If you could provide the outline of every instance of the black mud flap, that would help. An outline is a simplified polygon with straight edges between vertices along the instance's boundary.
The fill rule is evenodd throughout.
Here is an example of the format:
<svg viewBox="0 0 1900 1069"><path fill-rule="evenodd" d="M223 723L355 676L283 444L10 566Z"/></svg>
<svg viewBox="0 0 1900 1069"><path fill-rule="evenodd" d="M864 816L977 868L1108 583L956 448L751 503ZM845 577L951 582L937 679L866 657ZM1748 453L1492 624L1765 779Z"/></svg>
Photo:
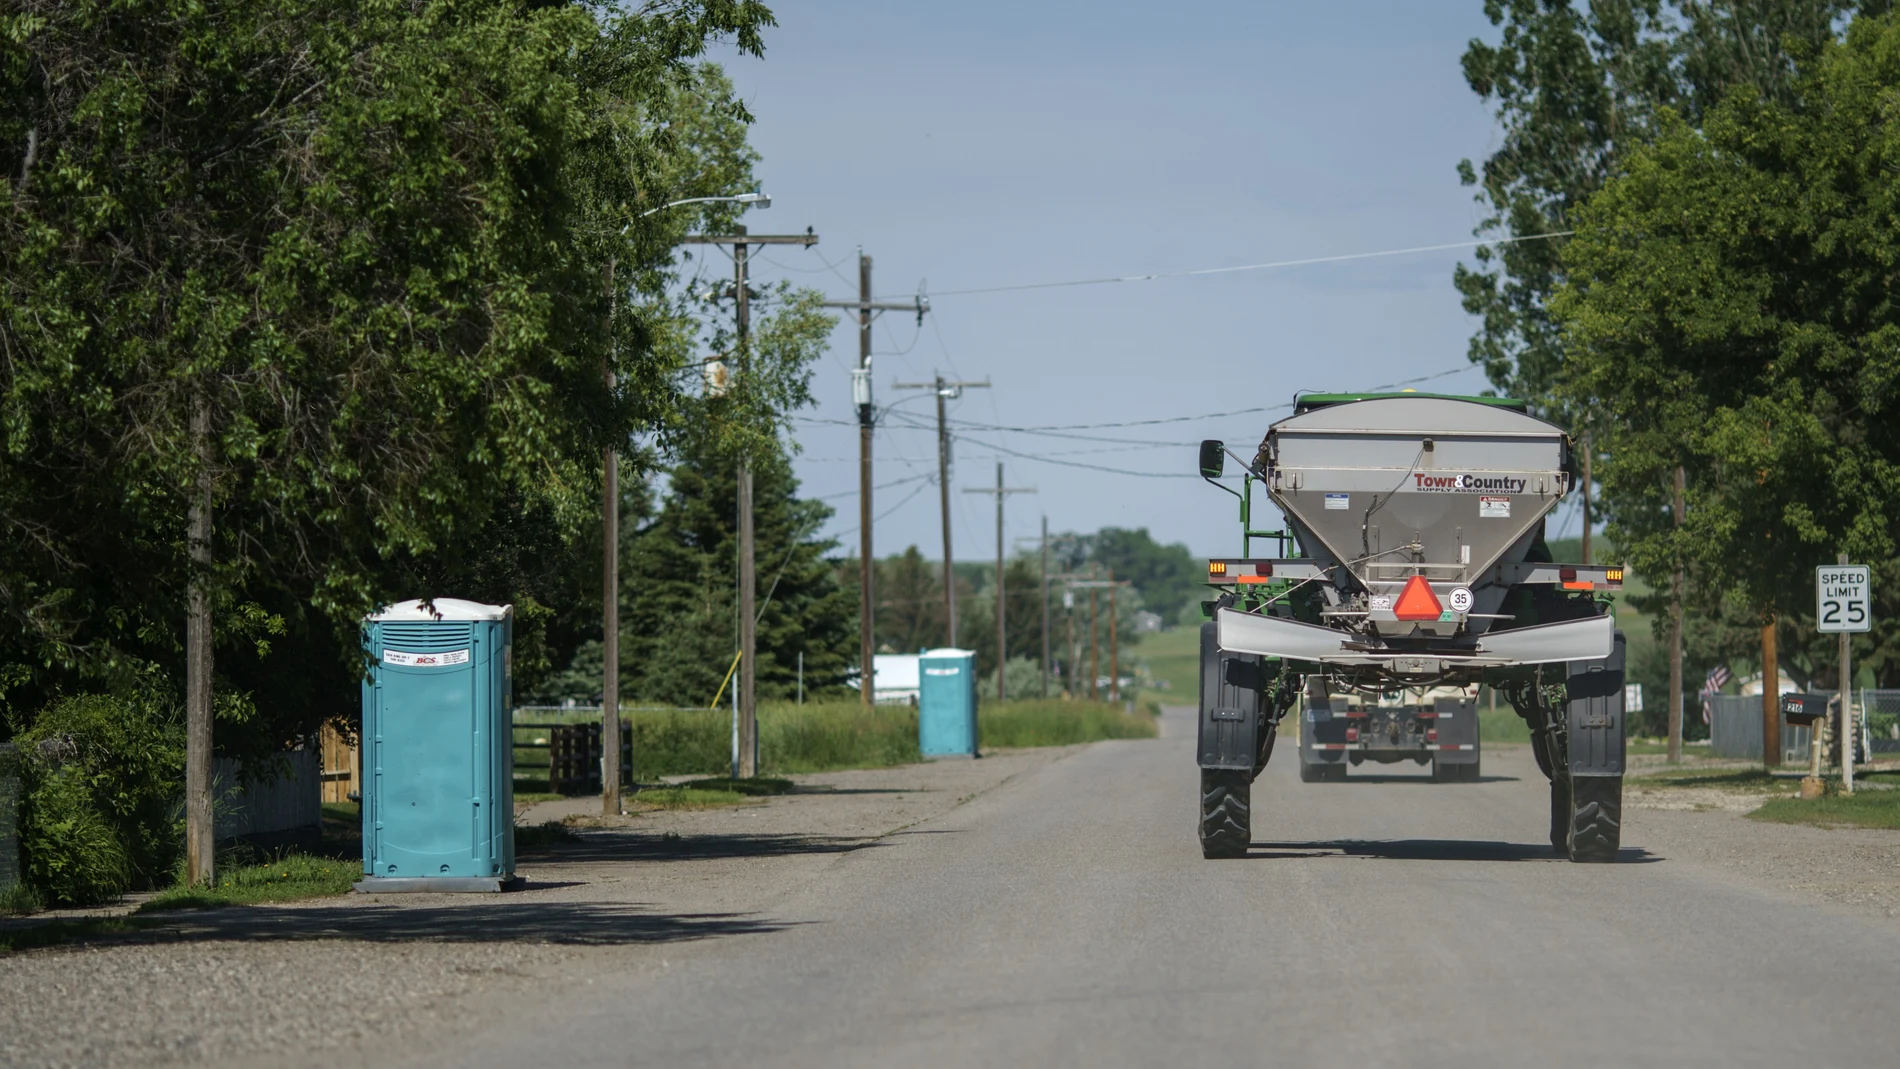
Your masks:
<svg viewBox="0 0 1900 1069"><path fill-rule="evenodd" d="M1479 760L1479 726L1476 701L1471 699L1439 698L1434 700L1433 707L1436 716L1432 723L1437 733L1438 750L1434 758L1439 764L1448 765L1476 764Z"/></svg>
<svg viewBox="0 0 1900 1069"><path fill-rule="evenodd" d="M1624 703L1626 641L1622 632L1614 633L1612 654L1603 660L1569 662L1566 719L1569 773L1573 777L1623 776L1625 766L1626 721Z"/></svg>
<svg viewBox="0 0 1900 1069"><path fill-rule="evenodd" d="M1197 754L1200 768L1253 772L1259 753L1261 669L1258 656L1222 653L1217 647L1216 624L1210 622L1202 624L1200 642L1200 711Z"/></svg>

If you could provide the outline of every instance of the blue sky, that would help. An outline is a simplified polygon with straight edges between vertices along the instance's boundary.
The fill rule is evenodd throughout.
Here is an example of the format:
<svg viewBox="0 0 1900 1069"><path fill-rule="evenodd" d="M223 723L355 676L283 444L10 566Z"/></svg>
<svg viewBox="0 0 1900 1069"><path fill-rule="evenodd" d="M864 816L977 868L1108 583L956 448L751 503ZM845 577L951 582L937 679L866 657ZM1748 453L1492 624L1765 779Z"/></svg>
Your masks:
<svg viewBox="0 0 1900 1069"><path fill-rule="evenodd" d="M1013 428L1112 423L1283 405L1296 390L1361 388L1459 369L1427 387L1475 393L1485 382L1464 356L1473 326L1450 283L1460 251L1193 278L957 296L960 289L1226 266L1465 241L1481 213L1454 171L1460 158L1482 159L1497 142L1494 119L1461 80L1458 60L1468 39L1491 33L1477 0L1324 3L834 3L779 4L765 59L726 59L758 122L752 136L774 207L747 220L754 232L818 231L818 247L768 251L755 272L854 298L858 246L873 256L879 295L908 295L927 278L934 309L920 332L913 317L886 313L876 329L875 383L880 406L901 399L890 384L944 374L993 382L952 404L953 419ZM1080 432L1108 442L961 429L952 489L993 483L999 447L1044 459L1003 455L1009 484L1039 490L1008 500L1008 536L1030 537L1045 513L1053 531L1138 526L1207 555L1238 552L1232 499L1191 477L1198 438L1223 437L1249 456L1274 413ZM848 373L858 354L855 324L841 322L813 384L821 402L796 427L804 492L836 505L833 534L856 526L856 432L852 420ZM877 493L877 552L940 551L936 487L920 478ZM928 423L929 401L905 402L878 433L878 483L935 473L934 433L900 423ZM994 554L994 513L989 497L952 493L955 556L980 560ZM1056 460L1173 476L1144 478L1061 465Z"/></svg>

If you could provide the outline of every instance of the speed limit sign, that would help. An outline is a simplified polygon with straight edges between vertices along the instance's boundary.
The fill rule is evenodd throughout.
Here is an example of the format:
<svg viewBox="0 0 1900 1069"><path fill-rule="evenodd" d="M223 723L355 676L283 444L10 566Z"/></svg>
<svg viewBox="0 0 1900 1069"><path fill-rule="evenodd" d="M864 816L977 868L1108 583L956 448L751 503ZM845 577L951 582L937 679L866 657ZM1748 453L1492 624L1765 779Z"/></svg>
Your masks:
<svg viewBox="0 0 1900 1069"><path fill-rule="evenodd" d="M1871 605L1870 570L1867 566L1835 565L1818 567L1816 571L1817 611L1818 630L1824 633L1847 632L1865 632L1871 630Z"/></svg>

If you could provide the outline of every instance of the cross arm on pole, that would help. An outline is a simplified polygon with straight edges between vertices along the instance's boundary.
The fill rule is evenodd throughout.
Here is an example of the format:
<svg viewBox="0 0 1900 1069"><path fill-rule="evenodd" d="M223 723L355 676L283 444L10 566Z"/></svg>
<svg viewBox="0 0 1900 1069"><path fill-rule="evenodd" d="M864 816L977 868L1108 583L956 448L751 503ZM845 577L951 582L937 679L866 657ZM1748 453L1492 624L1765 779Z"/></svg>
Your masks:
<svg viewBox="0 0 1900 1069"><path fill-rule="evenodd" d="M940 379L932 382L912 383L893 382L892 388L898 390L959 390L967 388L991 388L990 380L976 381L956 381Z"/></svg>
<svg viewBox="0 0 1900 1069"><path fill-rule="evenodd" d="M681 244L749 245L797 245L808 247L819 244L819 237L809 229L803 234L779 235L746 234L724 235L689 234L680 239Z"/></svg>

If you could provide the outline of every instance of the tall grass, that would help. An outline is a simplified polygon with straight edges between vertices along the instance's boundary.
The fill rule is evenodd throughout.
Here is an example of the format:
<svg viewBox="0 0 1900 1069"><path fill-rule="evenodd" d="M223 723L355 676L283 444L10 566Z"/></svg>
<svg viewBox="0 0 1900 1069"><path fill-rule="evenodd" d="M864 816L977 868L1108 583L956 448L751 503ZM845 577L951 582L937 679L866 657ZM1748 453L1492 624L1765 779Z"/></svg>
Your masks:
<svg viewBox="0 0 1900 1069"><path fill-rule="evenodd" d="M855 700L806 703L766 702L759 706L761 772L778 775L855 768L887 767L920 761L917 710L908 706L885 705L866 710ZM1152 737L1156 732L1153 717L1145 712L1127 713L1121 706L1085 701L1023 700L979 705L979 744L985 748L1066 745L1103 739ZM727 774L731 757L731 712L724 708L715 710L677 709L629 709L626 714L632 733L632 770L635 780L649 783L666 776ZM531 775L546 764L546 750L518 749L517 768ZM598 713L563 711L559 719L576 721ZM524 718L518 727L541 721ZM536 734L525 730L517 737L525 739Z"/></svg>
<svg viewBox="0 0 1900 1069"><path fill-rule="evenodd" d="M979 742L983 748L1006 748L1068 745L1108 739L1152 738L1157 732L1154 716L1146 712L1128 712L1120 705L1101 702L1049 700L1020 700L985 703L979 706Z"/></svg>

